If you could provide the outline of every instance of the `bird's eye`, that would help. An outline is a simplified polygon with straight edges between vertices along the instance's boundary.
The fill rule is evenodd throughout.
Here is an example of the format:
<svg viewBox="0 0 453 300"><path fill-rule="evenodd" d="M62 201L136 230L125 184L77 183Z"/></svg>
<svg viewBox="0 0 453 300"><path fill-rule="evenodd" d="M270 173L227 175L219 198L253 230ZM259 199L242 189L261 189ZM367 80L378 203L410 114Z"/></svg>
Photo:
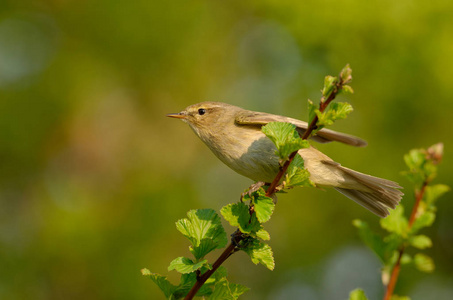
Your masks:
<svg viewBox="0 0 453 300"><path fill-rule="evenodd" d="M199 116L200 115L204 115L206 112L206 110L202 108L198 109Z"/></svg>

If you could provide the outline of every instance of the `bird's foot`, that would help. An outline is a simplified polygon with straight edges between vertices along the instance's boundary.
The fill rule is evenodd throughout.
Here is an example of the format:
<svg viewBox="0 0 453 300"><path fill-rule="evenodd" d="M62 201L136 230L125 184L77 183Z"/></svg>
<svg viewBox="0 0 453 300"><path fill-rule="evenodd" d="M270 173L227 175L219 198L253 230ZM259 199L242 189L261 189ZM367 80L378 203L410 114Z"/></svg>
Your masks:
<svg viewBox="0 0 453 300"><path fill-rule="evenodd" d="M269 184L266 183L261 181L258 182L256 182L249 187L246 191L241 194L240 201L242 202L244 197L247 195L251 198L253 193L257 191L262 187Z"/></svg>

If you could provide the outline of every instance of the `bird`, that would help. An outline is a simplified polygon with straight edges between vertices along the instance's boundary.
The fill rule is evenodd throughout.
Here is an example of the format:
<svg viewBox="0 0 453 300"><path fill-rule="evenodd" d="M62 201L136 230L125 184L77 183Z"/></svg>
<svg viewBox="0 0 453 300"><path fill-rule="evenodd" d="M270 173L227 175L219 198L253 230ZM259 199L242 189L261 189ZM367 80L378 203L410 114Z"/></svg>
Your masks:
<svg viewBox="0 0 453 300"><path fill-rule="evenodd" d="M191 105L178 113L167 114L168 117L180 119L189 125L194 132L222 162L236 172L255 181L268 183L272 182L279 171L279 158L276 154L276 147L270 139L261 131L261 127L271 122L284 122L294 124L298 133L302 136L309 126L306 122L283 116L247 110L240 107L221 102L212 102L208 101ZM369 175L344 167L311 145L310 147L298 150L298 154L303 158L305 167L310 173L310 180L319 188L333 188L378 216L383 218L389 215L389 209L395 209L402 197L401 187L398 183L385 179ZM367 145L366 141L351 135L324 128L310 138L314 141L320 143L326 143L334 141L357 147L363 147Z"/></svg>

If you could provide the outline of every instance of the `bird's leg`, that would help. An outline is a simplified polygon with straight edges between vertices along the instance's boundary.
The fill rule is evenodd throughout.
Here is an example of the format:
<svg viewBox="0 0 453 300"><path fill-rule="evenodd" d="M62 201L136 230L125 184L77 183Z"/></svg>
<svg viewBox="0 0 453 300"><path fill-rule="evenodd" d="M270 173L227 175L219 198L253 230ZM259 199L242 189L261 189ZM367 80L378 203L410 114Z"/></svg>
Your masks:
<svg viewBox="0 0 453 300"><path fill-rule="evenodd" d="M243 198L247 195L251 198L251 195L265 185L269 185L269 183L266 183L262 181L258 181L260 182L256 182L249 187L246 191L241 194L240 201L243 202Z"/></svg>

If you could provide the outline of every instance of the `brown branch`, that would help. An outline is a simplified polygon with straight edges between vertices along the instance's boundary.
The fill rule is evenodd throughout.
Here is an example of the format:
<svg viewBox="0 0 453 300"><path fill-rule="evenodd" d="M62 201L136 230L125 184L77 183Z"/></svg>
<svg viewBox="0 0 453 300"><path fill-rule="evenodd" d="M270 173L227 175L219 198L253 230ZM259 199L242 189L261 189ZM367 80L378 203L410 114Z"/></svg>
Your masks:
<svg viewBox="0 0 453 300"><path fill-rule="evenodd" d="M269 197L274 194L279 183L281 179L286 172L289 166L295 157L298 151L294 151L296 152L291 153L284 165L280 169L279 173L278 173L269 187L266 192L266 196ZM320 112L324 112L324 111L332 100L334 100L339 91L344 83L340 81L336 85L334 91L330 95L326 101L324 98L321 99L320 108L319 107ZM312 133L317 127L318 117L316 114L301 138L304 140L308 139Z"/></svg>
<svg viewBox="0 0 453 300"><path fill-rule="evenodd" d="M237 250L237 246L232 242L223 252L214 263L211 270L209 270L200 276L192 288L189 292L184 299L187 300L191 300L196 294L206 281L220 266L227 258ZM242 237L242 233L238 230L233 235L233 239L241 238Z"/></svg>
<svg viewBox="0 0 453 300"><path fill-rule="evenodd" d="M399 253L397 261L395 265L392 270L391 276L389 282L387 286L386 293L384 297L384 300L390 300L392 296L394 289L395 288L399 273L401 264L401 259L403 255L404 251L404 247L402 247L399 251Z"/></svg>
<svg viewBox="0 0 453 300"><path fill-rule="evenodd" d="M390 300L393 294L398 278L401 265L401 260L404 253L405 248L403 244L399 251L398 258L392 270L391 276L389 282L387 286L385 295L383 299L386 300ZM426 188L429 183L426 179L422 185L420 191L416 192L415 198L415 202L411 213L408 225L409 231L412 227L414 222L417 218L417 214L419 206L425 192Z"/></svg>
<svg viewBox="0 0 453 300"><path fill-rule="evenodd" d="M419 205L423 196L425 192L426 186L427 188L428 183L429 182L425 181L422 186L420 190L416 194L416 198L413 209L412 210L409 221L409 229L411 228L416 218L418 210Z"/></svg>
<svg viewBox="0 0 453 300"><path fill-rule="evenodd" d="M211 270L209 270L200 276L192 288L184 299L187 300L191 300L203 285L218 268L229 257L238 250L237 244L244 238L244 234L237 230L233 235L233 241L224 251L214 263ZM278 173L269 187L266 192L266 196L269 197L273 195L276 191L276 189L281 179L286 172L290 164L296 155L298 151L291 153L284 165L280 169ZM319 111L323 112L332 100L334 100L336 96L341 89L343 85L347 83L342 81L340 75L339 80L332 92L326 100L322 96ZM310 123L302 138L303 139L308 139L312 133L317 128L316 124L319 119L316 115Z"/></svg>

